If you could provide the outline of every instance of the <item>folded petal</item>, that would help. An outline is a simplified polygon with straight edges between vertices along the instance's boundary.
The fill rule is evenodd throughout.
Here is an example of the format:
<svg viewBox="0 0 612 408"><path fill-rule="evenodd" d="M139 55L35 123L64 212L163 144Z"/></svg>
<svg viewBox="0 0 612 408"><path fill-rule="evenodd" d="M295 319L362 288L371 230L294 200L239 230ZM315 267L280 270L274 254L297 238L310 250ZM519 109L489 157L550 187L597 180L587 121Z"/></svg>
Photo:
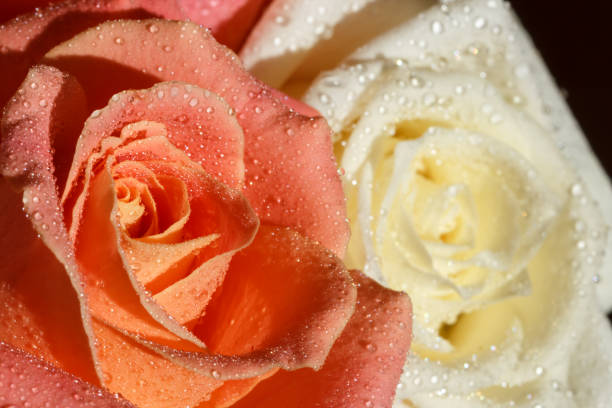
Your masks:
<svg viewBox="0 0 612 408"><path fill-rule="evenodd" d="M390 30L401 22L411 19L427 8L436 3L432 0L366 0L347 4L343 2L330 2L326 0L276 0L267 9L249 36L240 54L247 68L263 81L272 86L283 90L298 98L308 86L309 82L321 72L334 66L370 39Z"/></svg>
<svg viewBox="0 0 612 408"><path fill-rule="evenodd" d="M57 194L54 159L50 153L53 149L62 150L62 142L71 138L71 126L55 126L54 120L62 123L68 116L79 116L79 106L82 102L82 91L74 80L52 68L38 67L31 70L21 89L5 108L2 124L2 140L0 146L0 168L4 177L0 182L2 193L0 219L2 234L0 241L1 246L0 291L2 298L0 338L36 354L81 377L95 383L97 378L93 365L88 336L90 332L85 299L74 259L74 250L65 228ZM44 92L40 92L34 84L45 84ZM9 182L15 190L9 189Z"/></svg>
<svg viewBox="0 0 612 408"><path fill-rule="evenodd" d="M178 0L184 15L192 21L211 29L213 35L219 42L235 50L239 49L254 24L270 1L271 0L226 0L221 2L214 0Z"/></svg>
<svg viewBox="0 0 612 408"><path fill-rule="evenodd" d="M77 221L80 227L75 238L77 245L76 255L85 279L85 288L91 299L90 307L93 315L116 328L129 329L133 332L166 344L177 342L176 335L199 345L203 345L172 318L174 309L181 306L172 302L172 297L161 303L155 302L138 276L142 267L140 256L144 256L144 262L151 263L151 257L159 248L160 244L143 242L128 236L121 228L112 171L114 163L126 163L128 159L142 159L139 163L150 168L157 175L170 176L184 183L189 192L189 203L192 215L184 226L180 244L166 244L162 251L173 257L172 252L179 251L177 258L191 256L184 272L189 275L197 266L213 256L236 251L250 241L257 228L257 220L241 193L230 189L213 179L201 169L185 167L186 156L168 142L162 143L158 138L153 137L134 141L118 149L106 160L105 169L93 175L83 194L87 197L83 204L82 220ZM222 281L225 270L211 266L199 276L198 283L200 290L197 294L200 302L191 305L194 313L201 313L217 285ZM169 268L156 278L158 286L162 278L169 291L178 296L186 294L191 288L179 285L183 290L176 288L172 278L183 279L174 267L161 258L158 251L156 258L160 260L160 265ZM200 242L200 237L206 237L216 233L220 238ZM178 163L173 162L173 156L180 156ZM89 164L88 173L95 166ZM100 259L106 260L101 266ZM175 345L180 348L180 341Z"/></svg>
<svg viewBox="0 0 612 408"><path fill-rule="evenodd" d="M356 310L344 331L332 348L322 368L318 371L308 368L295 371L281 371L261 383L250 393L238 402L235 407L334 407L389 407L393 399L395 390L410 343L411 312L410 303L406 295L386 289L376 283L359 272L353 271L352 275L358 287L358 293Z"/></svg>
<svg viewBox="0 0 612 408"><path fill-rule="evenodd" d="M104 384L111 390L122 394L140 407L165 407L170 408L178 406L217 407L227 406L250 390L260 381L277 371L273 369L260 375L254 375L248 378L225 381L220 379L211 363L207 370L196 370L188 369L153 351L147 346L137 342L94 318L93 327L100 349L100 363Z"/></svg>
<svg viewBox="0 0 612 408"><path fill-rule="evenodd" d="M0 23L8 20L32 10L37 7L43 7L49 4L53 0L26 0L18 2L8 1L0 3Z"/></svg>
<svg viewBox="0 0 612 408"><path fill-rule="evenodd" d="M160 407L195 406L206 400L213 391L222 386L223 382L209 375L199 374L173 363L164 357L137 343L105 324L94 318L92 324L99 349L99 362L104 385L113 392L118 392L140 407Z"/></svg>
<svg viewBox="0 0 612 408"><path fill-rule="evenodd" d="M348 230L345 220L344 199L330 144L330 130L320 118L308 118L291 111L274 97L268 88L252 77L244 70L233 53L216 43L204 29L191 23L150 20L146 22L118 21L103 24L95 29L84 32L48 53L44 61L75 75L86 89L90 108L101 108L113 94L126 88L147 87L160 80L179 80L195 84L222 96L236 113L236 119L245 132L246 196L263 222L291 227L318 241L339 255L343 255L348 237ZM175 58L179 55L191 55L190 59Z"/></svg>
<svg viewBox="0 0 612 408"><path fill-rule="evenodd" d="M0 403L2 407L15 407L22 406L43 407L60 406L65 408L78 407L133 408L133 405L116 394L111 394L107 391L94 386L21 350L14 348L7 344L0 342L0 391Z"/></svg>
<svg viewBox="0 0 612 408"><path fill-rule="evenodd" d="M231 187L238 188L243 185L244 175L244 166L243 162L244 142L243 132L226 102L211 92L189 84L174 82L164 82L147 89L124 91L113 96L106 107L93 113L86 122L78 142L64 197L65 201L72 194L77 180L84 170L85 164L94 151L98 149L102 140L125 130L124 139L139 137L164 136L175 146L187 153L179 155L182 163L194 162L201 165L203 169ZM142 122L139 127L126 127L134 122ZM87 93L89 99L93 94Z"/></svg>
<svg viewBox="0 0 612 408"><path fill-rule="evenodd" d="M37 63L40 59L49 49L88 28L107 20L123 18L138 19L154 17L160 15L152 11L132 4L126 0L70 0L47 5L43 8L34 10L34 6L45 6L49 1L30 0L25 2L3 1L0 8L0 73L3 79L3 85L0 89L0 106L4 105L9 98L15 91L25 76L29 67ZM181 16L177 8L172 15L168 9L166 14L161 17L176 18ZM16 13L28 11L28 13L6 21L3 17L14 17Z"/></svg>
<svg viewBox="0 0 612 408"><path fill-rule="evenodd" d="M254 375L269 374L270 370L278 368L293 370L304 367L320 368L334 342L343 330L355 307L356 289L349 274L338 258L321 246L288 229L263 225L252 243L233 257L223 283L215 293L193 331L207 346L207 352L192 352L173 349L162 344L156 344L129 333L124 334L182 366L226 380L246 379Z"/></svg>
<svg viewBox="0 0 612 408"><path fill-rule="evenodd" d="M268 349L271 354L281 357L279 352L273 349L284 348L282 354L287 354L287 349L292 351L293 356L282 363L289 367L310 366L319 367L323 362L329 349L342 330L353 310L354 289L349 276L341 263L319 246L306 240L294 231L274 227L262 226L253 243L235 255L223 285L218 290L194 332L207 343L210 350L225 355L245 355L255 350ZM305 361L298 361L305 357Z"/></svg>
<svg viewBox="0 0 612 408"><path fill-rule="evenodd" d="M103 377L111 390L119 391L144 406L160 397L165 405L199 403L203 406L212 406L223 401L232 402L251 390L260 381L274 374L278 368L293 369L304 367L320 368L353 311L356 292L349 275L338 260L330 252L289 230L264 225L253 243L234 256L223 285L218 289L193 331L208 347L200 351L154 337L144 338L133 325L117 331L96 319L94 323ZM386 320L405 328L409 323L400 313L407 313L402 303L386 303L385 296L379 297L380 304L390 306L380 310L390 315ZM406 340L397 340L397 345L389 346L402 355L394 364L401 368L410 333L403 333ZM380 364L389 364L388 354L381 345ZM393 333L394 327L387 328L382 326L380 336ZM176 390L165 396L159 393L159 389ZM393 382L399 377L399 370L392 370ZM116 361L127 362L120 369L116 369ZM367 324L378 320L373 314ZM145 374L153 366L155 373ZM377 292L367 293L374 299ZM286 255L279 258L278 252Z"/></svg>

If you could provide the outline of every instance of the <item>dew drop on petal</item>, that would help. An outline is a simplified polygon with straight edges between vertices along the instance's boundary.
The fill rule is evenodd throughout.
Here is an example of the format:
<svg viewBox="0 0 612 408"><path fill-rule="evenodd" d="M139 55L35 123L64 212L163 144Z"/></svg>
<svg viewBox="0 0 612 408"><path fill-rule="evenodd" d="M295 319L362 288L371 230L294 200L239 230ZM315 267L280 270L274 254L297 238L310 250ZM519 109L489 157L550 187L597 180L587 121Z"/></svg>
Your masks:
<svg viewBox="0 0 612 408"><path fill-rule="evenodd" d="M441 22L436 20L431 23L431 31L435 34L439 34L443 32L444 28L444 27Z"/></svg>

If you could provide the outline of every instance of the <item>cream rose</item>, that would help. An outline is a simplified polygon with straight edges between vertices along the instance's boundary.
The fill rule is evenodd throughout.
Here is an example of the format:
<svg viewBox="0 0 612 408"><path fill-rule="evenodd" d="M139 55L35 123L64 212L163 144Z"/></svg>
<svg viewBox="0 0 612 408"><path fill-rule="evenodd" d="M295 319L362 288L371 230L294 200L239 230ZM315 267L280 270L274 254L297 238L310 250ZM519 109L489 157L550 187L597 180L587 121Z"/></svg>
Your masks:
<svg viewBox="0 0 612 408"><path fill-rule="evenodd" d="M336 132L336 153L344 175L350 221L353 233L346 261L390 287L408 292L414 304L414 341L398 392L397 407L611 407L612 331L601 311L612 303L610 245L606 246L607 225L612 221L612 188L527 36L506 4L498 0L449 1L441 2L391 0L339 2L331 6L322 1L275 1L245 46L242 56L255 74L319 109Z"/></svg>

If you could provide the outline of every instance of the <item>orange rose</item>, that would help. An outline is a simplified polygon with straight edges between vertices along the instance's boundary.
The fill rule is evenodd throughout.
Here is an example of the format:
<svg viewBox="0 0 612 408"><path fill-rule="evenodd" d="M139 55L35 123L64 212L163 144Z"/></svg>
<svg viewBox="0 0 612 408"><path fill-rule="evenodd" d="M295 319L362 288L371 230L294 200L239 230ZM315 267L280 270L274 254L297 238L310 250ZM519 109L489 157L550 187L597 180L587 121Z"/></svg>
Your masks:
<svg viewBox="0 0 612 408"><path fill-rule="evenodd" d="M2 118L0 212L0 338L92 383L99 384L143 407L210 406L390 406L409 343L409 305L406 296L384 289L357 272L348 273L341 262L348 238L343 196L332 153L328 128L322 119L296 113L274 96L273 91L247 74L231 51L215 42L206 29L189 22L117 20L91 28L45 53L7 104ZM0 404L24 402L9 386L21 379L1 364ZM23 18L0 29L1 35L21 24L21 33L37 25ZM10 348L2 347L0 356L13 356Z"/></svg>

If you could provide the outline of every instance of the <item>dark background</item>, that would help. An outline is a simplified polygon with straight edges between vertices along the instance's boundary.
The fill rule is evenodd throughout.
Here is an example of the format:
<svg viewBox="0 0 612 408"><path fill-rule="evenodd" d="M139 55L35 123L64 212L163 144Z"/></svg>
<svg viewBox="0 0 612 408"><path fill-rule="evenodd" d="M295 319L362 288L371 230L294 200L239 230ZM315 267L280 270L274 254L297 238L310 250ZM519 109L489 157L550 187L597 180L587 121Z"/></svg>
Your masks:
<svg viewBox="0 0 612 408"><path fill-rule="evenodd" d="M515 0L510 2L513 8L528 31L561 89L567 93L567 100L573 112L608 174L612 176L612 151L609 141L612 130L612 66L609 61L612 57L612 3L608 0L558 1L536 0Z"/></svg>
<svg viewBox="0 0 612 408"><path fill-rule="evenodd" d="M515 0L510 2L513 8L526 28L557 82L558 86L566 92L569 105L608 175L612 175L612 150L610 140L612 133L612 49L612 3L608 0L557 1L537 0ZM610 280L612 271L607 271ZM612 320L612 313L607 316Z"/></svg>

